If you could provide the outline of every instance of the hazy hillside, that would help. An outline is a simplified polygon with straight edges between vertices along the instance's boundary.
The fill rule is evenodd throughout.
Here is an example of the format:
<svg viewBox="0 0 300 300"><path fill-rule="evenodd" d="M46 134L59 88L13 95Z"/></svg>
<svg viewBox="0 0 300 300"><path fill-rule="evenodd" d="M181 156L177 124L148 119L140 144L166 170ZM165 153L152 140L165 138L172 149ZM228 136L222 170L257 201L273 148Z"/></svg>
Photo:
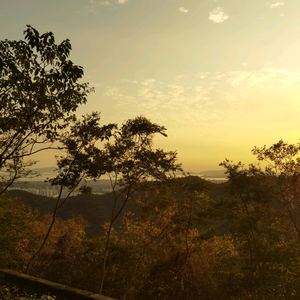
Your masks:
<svg viewBox="0 0 300 300"><path fill-rule="evenodd" d="M109 221L113 205L113 196L111 192L103 195L80 195L69 198L58 213L58 217L65 219L69 218L73 216L82 215L87 220L90 225L86 230L88 237L94 237L102 234L102 224ZM36 209L42 214L54 212L53 211L55 207L56 199L32 194L28 192L20 190L10 190L7 196L20 200ZM212 188L209 194L212 199L216 199L225 195L222 189L222 184L217 184L211 183ZM136 194L127 204L123 213L130 211L138 215L140 214L139 208L134 205L134 203L139 194ZM122 223L122 216L116 222L115 227L117 230ZM221 226L220 231L224 231L223 225L219 224L215 224L215 228Z"/></svg>
<svg viewBox="0 0 300 300"><path fill-rule="evenodd" d="M104 195L81 195L70 197L58 212L58 217L65 219L75 216L82 215L87 220L90 225L90 227L86 229L87 234L89 237L101 235L102 224L109 221L111 212L113 205L113 198L111 192ZM37 209L41 214L52 213L55 209L56 199L32 194L28 192L19 190L11 190L6 197L11 197L21 201ZM138 208L133 204L134 198L129 201L124 211L124 212L129 211L138 213ZM116 227L121 226L121 217L116 223Z"/></svg>

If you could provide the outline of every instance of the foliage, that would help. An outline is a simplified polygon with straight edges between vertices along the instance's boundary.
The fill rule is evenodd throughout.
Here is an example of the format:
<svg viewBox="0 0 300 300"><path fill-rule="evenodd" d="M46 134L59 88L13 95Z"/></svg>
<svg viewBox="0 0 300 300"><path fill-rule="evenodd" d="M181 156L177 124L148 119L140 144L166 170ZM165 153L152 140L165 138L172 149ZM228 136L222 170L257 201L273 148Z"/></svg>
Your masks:
<svg viewBox="0 0 300 300"><path fill-rule="evenodd" d="M165 181L169 176L177 171L181 171L181 165L176 163L177 157L177 153L172 151L166 152L161 149L154 149L152 148L154 134L160 134L166 137L165 128L154 123L144 117L140 116L133 119L128 120L122 125L121 129L114 134L114 143L106 142L104 150L100 162L105 169L110 178L114 197L114 204L107 233L106 245L102 257L100 284L100 289L99 293L101 294L104 281L106 265L106 261L111 240L111 234L115 222L122 212L128 201L137 190L141 189L142 183L149 181ZM119 185L123 186L123 189L119 189Z"/></svg>
<svg viewBox="0 0 300 300"><path fill-rule="evenodd" d="M1 299L6 300L55 300L56 297L55 296L43 295L39 297L37 294L29 294L25 292L21 292L15 287L13 287L11 288L5 285L1 285L3 286L0 286L0 295Z"/></svg>
<svg viewBox="0 0 300 300"><path fill-rule="evenodd" d="M49 180L53 186L55 185L73 190L78 187L79 183L86 178L98 178L107 172L106 161L102 151L98 148L97 143L110 138L117 127L115 124L111 124L100 126L100 114L96 112L91 113L93 114L83 115L81 120L78 120L75 116L69 126L69 131L68 131L61 135L60 141L64 147L64 155L57 156L57 164L59 173L56 177Z"/></svg>
<svg viewBox="0 0 300 300"><path fill-rule="evenodd" d="M161 149L153 149L152 147L154 134L159 134L166 136L166 128L153 123L144 117L140 116L126 121L122 126L120 131L116 132L114 143L107 143L105 147L106 151L108 172L113 174L114 178L118 177L125 186L133 182L137 183L146 180L163 180L169 172L175 172L180 170L180 164L175 164L177 153L173 151L166 152Z"/></svg>
<svg viewBox="0 0 300 300"><path fill-rule="evenodd" d="M300 145L290 145L282 141L270 147L254 148L252 152L258 160L267 164L264 168L259 164L251 164L247 167L240 163L235 164L226 159L221 165L226 168L229 180L226 188L230 197L220 203L223 216L228 220L231 226L231 231L236 242L236 248L242 259L243 285L245 290L255 299L275 299L295 299L299 296L295 286L300 286L298 281L300 229L299 207L299 171L300 161L299 157Z"/></svg>
<svg viewBox="0 0 300 300"><path fill-rule="evenodd" d="M32 224L33 220L38 219L37 213L31 210L31 208L20 203L17 203L10 199L4 200L0 198L0 224L1 222L0 231L0 268L22 269L24 263L26 259L24 255L23 249L28 247L28 243L32 236Z"/></svg>
<svg viewBox="0 0 300 300"><path fill-rule="evenodd" d="M47 231L52 218L51 214L40 216L37 212L32 210L30 207L11 199L0 199L0 221L1 225L0 230L0 268L8 268L23 272L27 262L42 241ZM43 273L50 274L54 268L62 270L62 260L66 263L71 260L85 235L84 229L87 224L82 218L78 217L64 221L58 220L49 239L49 243L46 246L42 255L37 259L33 265L32 270L33 275L40 275Z"/></svg>
<svg viewBox="0 0 300 300"><path fill-rule="evenodd" d="M107 170L103 166L104 164L102 151L95 145L99 141L108 140L116 126L115 124L111 124L104 126L100 126L99 123L100 118L99 113L95 112L90 115L82 116L82 120L78 120L74 116L69 130L61 135L61 141L66 155L57 157L57 164L59 173L56 177L49 180L53 186L59 186L59 192L57 198L56 205L52 215L52 220L43 241L38 249L27 263L26 273L28 273L33 261L43 249L49 237L56 220L57 213L64 204L69 198L72 192L78 187L81 182L87 178L97 178L104 174ZM63 197L63 188L67 188L68 192L66 197Z"/></svg>
<svg viewBox="0 0 300 300"><path fill-rule="evenodd" d="M4 40L0 42L0 161L0 171L9 170L3 190L17 179L28 174L26 170L28 166L32 166L32 162L26 163L22 158L29 157L38 152L47 149L58 148L52 144L60 138L61 132L68 127L69 123L74 117L74 113L79 105L86 103L88 94L92 91L87 84L79 82L83 75L82 67L74 65L72 61L68 59L71 49L71 42L67 39L56 45L52 31L40 35L38 31L28 24L24 32L25 40L16 41Z"/></svg>
<svg viewBox="0 0 300 300"><path fill-rule="evenodd" d="M120 299L161 299L173 299L177 297L184 299L191 296L189 292L189 266L191 258L204 240L209 238L210 233L208 217L209 200L202 192L206 191L207 187L205 180L193 180L188 178L163 182L149 183L147 187L143 184L144 189L147 188L149 194L147 199L141 199L138 203L145 213L139 218L135 218L134 214L128 213L124 221L123 231L111 242L107 274L107 281L104 286L105 293ZM125 253L126 259L122 258Z"/></svg>
<svg viewBox="0 0 300 300"><path fill-rule="evenodd" d="M87 195L92 194L92 187L85 185L84 185L80 187L79 190L81 193Z"/></svg>

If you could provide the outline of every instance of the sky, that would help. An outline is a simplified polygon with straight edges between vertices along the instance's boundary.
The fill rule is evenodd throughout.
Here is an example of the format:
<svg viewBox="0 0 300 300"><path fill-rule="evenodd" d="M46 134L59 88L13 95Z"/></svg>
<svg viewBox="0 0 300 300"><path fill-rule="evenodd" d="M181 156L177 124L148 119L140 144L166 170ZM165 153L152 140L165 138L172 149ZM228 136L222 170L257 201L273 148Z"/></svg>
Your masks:
<svg viewBox="0 0 300 300"><path fill-rule="evenodd" d="M68 38L72 45L70 60L84 68L84 80L95 88L95 92L89 95L88 104L79 108L77 113L82 114L101 111L102 124L113 123L121 124L128 119L142 115L154 122L167 128L168 137L157 137L154 141L154 147L177 151L179 160L186 172L197 172L220 169L219 163L227 159L247 164L256 161L250 150L255 147L270 146L282 139L290 143L298 143L300 136L300 55L300 0L294 0L168 0L0 0L0 39L19 40L24 38L23 33L28 23L42 33L53 31L57 44ZM40 167L55 165L54 155L50 158L40 155Z"/></svg>

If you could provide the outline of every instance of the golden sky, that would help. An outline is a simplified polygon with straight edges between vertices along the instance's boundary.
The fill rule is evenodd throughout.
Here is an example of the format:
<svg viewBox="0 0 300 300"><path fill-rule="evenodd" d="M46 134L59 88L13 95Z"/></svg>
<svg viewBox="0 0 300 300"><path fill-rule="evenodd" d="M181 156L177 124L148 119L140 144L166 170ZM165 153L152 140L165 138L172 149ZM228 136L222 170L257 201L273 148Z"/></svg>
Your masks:
<svg viewBox="0 0 300 300"><path fill-rule="evenodd" d="M73 49L71 55L73 62L84 67L85 78L96 90L89 98L89 103L78 110L80 114L101 111L103 124L111 122L120 124L129 118L142 115L167 128L168 138L160 137L155 139L155 146L169 150L177 150L179 159L186 171L196 172L219 169L218 164L226 158L247 163L252 162L251 149L255 146L271 145L281 140L296 144L300 137L300 83L300 0L294 0L187 0L0 0L0 39L21 39L28 23L41 33L52 31L55 35L57 43L69 37ZM42 155L40 166L55 165L51 159L44 160Z"/></svg>

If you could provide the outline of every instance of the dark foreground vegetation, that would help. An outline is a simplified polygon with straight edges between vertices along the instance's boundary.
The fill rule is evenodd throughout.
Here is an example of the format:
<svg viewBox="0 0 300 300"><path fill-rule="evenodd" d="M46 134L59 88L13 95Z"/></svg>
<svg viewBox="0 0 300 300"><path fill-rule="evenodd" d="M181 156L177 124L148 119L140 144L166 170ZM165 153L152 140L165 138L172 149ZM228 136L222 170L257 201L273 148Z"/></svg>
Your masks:
<svg viewBox="0 0 300 300"><path fill-rule="evenodd" d="M7 300L52 300L56 300L55 296L53 297L49 295L44 294L40 296L34 293L32 294L25 292L22 291L15 286L11 286L7 284L4 284L0 285L0 299Z"/></svg>
<svg viewBox="0 0 300 300"><path fill-rule="evenodd" d="M244 165L226 160L221 163L227 173L228 181L220 186L198 178L184 175L176 176L182 170L177 161L177 152L153 148L153 138L156 134L166 136L166 129L141 116L127 121L120 127L115 124L100 126L100 114L95 112L80 118L74 114L79 105L86 103L88 93L92 91L86 83L79 83L83 73L82 68L73 64L68 58L71 46L67 39L57 46L52 33L40 34L29 25L25 33L25 41L0 41L0 48L0 216L0 268L8 268L60 283L99 293L117 299L170 300L193 299L197 300L230 299L300 299L300 144L290 145L281 141L270 147L255 148L251 150L257 159L257 164ZM57 154L57 176L48 181L59 190L56 200L25 198L25 204L6 193L17 179L34 175L30 168L35 164L34 154L47 149ZM91 188L84 185L80 187L82 195L72 198L70 194L86 180L98 179L104 174L110 177L112 192L100 198L92 194ZM67 189L67 197L62 197L62 192Z"/></svg>

